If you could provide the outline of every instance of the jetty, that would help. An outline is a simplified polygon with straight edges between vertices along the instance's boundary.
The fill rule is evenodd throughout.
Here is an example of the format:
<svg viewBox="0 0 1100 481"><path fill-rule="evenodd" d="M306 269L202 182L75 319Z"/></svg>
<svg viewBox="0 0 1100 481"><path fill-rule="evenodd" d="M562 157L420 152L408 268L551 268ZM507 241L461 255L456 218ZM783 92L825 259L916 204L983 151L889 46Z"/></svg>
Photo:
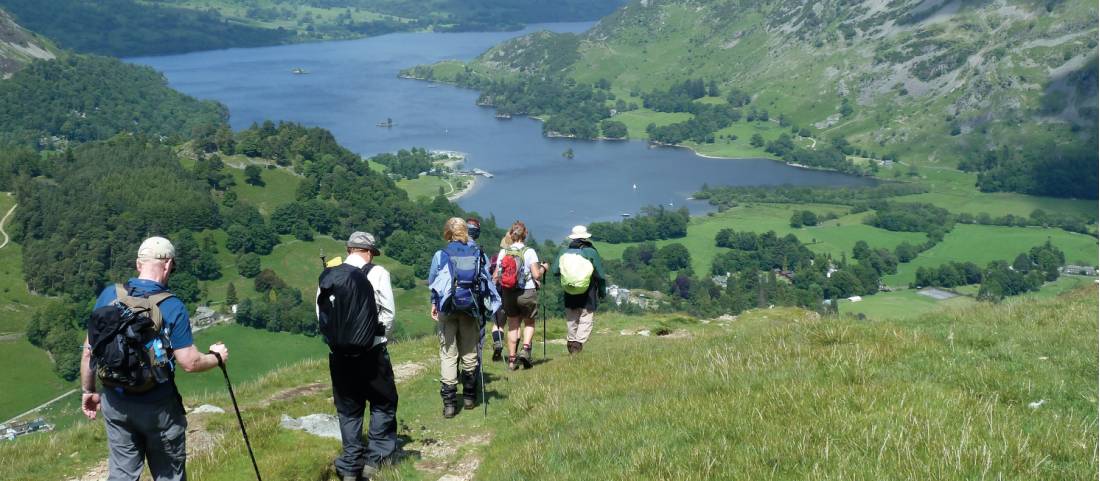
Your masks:
<svg viewBox="0 0 1100 481"><path fill-rule="evenodd" d="M479 168L475 168L471 170L465 170L456 172L456 174L461 175L481 176L485 178L490 179L495 176L491 173Z"/></svg>

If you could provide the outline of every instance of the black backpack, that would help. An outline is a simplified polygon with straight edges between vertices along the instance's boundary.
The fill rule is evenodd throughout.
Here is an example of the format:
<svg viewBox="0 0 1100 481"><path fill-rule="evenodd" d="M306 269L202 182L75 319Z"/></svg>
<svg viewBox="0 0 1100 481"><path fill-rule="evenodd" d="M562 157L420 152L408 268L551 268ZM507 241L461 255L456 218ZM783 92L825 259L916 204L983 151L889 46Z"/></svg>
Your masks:
<svg viewBox="0 0 1100 481"><path fill-rule="evenodd" d="M381 331L373 288L364 271L349 264L343 264L323 270L318 280L319 292L317 299L319 330L333 353L354 353L366 351L372 347L376 336Z"/></svg>
<svg viewBox="0 0 1100 481"><path fill-rule="evenodd" d="M163 292L144 297L132 296L122 284L115 284L117 299L112 303L94 310L88 324L88 338L92 347L91 368L104 386L121 388L129 393L141 393L149 391L158 384L172 380L170 341L162 334L163 319L158 305L174 295L168 292Z"/></svg>

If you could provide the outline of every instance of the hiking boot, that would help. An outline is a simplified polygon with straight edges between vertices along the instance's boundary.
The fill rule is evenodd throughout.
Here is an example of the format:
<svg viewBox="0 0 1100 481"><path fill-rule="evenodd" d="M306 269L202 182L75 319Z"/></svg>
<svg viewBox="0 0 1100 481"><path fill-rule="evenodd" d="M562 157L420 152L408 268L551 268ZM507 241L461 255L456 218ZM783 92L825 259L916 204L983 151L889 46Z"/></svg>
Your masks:
<svg viewBox="0 0 1100 481"><path fill-rule="evenodd" d="M358 475L342 475L341 478L342 481L360 481L364 478L362 478Z"/></svg>
<svg viewBox="0 0 1100 481"><path fill-rule="evenodd" d="M579 354L583 349L584 343L580 342L575 342L574 350L574 354Z"/></svg>
<svg viewBox="0 0 1100 481"><path fill-rule="evenodd" d="M518 365L516 360L516 356L508 356L508 369L513 371L518 369Z"/></svg>
<svg viewBox="0 0 1100 481"><path fill-rule="evenodd" d="M371 477L380 472L380 468L376 466L369 464L365 464L361 472L362 479L369 481Z"/></svg>
<svg viewBox="0 0 1100 481"><path fill-rule="evenodd" d="M532 366L532 362L531 345L524 345L518 354L516 358L519 362L523 365L524 369L530 369Z"/></svg>
<svg viewBox="0 0 1100 481"><path fill-rule="evenodd" d="M498 340L493 340L493 350L492 361L497 362L503 359L502 351L503 353L503 346L502 341Z"/></svg>
<svg viewBox="0 0 1100 481"><path fill-rule="evenodd" d="M567 350L569 354L574 354L576 351L576 344L578 344L574 341L567 341Z"/></svg>
<svg viewBox="0 0 1100 481"><path fill-rule="evenodd" d="M463 385L463 390L462 394L463 400L463 405L464 409L472 409L476 406L477 392L477 380L476 371L474 372L464 372L460 373L460 379Z"/></svg>
<svg viewBox="0 0 1100 481"><path fill-rule="evenodd" d="M455 385L441 384L441 388L440 392L443 402L443 414L444 418L452 418L456 416L458 412L457 403L457 390Z"/></svg>

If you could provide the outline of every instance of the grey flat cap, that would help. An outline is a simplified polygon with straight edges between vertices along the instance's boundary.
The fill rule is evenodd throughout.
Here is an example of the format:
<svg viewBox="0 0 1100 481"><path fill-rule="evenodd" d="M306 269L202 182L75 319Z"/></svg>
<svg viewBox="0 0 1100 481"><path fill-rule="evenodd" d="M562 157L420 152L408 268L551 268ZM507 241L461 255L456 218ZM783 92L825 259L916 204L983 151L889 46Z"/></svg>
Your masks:
<svg viewBox="0 0 1100 481"><path fill-rule="evenodd" d="M381 253L377 246L375 237L371 234L366 232L357 231L352 233L347 242L347 247L365 249L370 250L375 255L381 255Z"/></svg>

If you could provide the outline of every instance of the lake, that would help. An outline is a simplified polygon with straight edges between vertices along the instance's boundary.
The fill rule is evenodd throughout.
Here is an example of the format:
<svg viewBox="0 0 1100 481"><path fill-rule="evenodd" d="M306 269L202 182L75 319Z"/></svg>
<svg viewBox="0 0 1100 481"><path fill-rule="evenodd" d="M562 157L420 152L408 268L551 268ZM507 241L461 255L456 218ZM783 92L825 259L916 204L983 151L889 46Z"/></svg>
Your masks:
<svg viewBox="0 0 1100 481"><path fill-rule="evenodd" d="M496 120L494 110L476 106L477 91L396 77L400 69L447 59L470 60L495 44L516 36L542 29L564 32L583 32L592 22L533 25L520 32L448 33L400 33L358 40L199 52L179 55L127 59L162 71L174 88L198 98L218 100L229 107L233 129L244 129L254 122L286 120L329 129L343 145L365 156L412 147L466 152L468 168L481 168L494 174L493 179L480 179L475 189L457 201L464 208L495 217L502 226L516 219L524 220L536 238L562 238L574 224L620 219L622 213L635 213L645 205L686 206L695 214L712 209L703 202L686 200L703 185L863 185L873 181L836 173L802 169L763 159L707 159L680 148L651 148L643 141L584 141L544 138L539 121L527 118ZM387 129L375 124L391 117L396 125ZM566 160L562 153L572 147L576 157ZM294 68L306 69L307 75L291 74Z"/></svg>

